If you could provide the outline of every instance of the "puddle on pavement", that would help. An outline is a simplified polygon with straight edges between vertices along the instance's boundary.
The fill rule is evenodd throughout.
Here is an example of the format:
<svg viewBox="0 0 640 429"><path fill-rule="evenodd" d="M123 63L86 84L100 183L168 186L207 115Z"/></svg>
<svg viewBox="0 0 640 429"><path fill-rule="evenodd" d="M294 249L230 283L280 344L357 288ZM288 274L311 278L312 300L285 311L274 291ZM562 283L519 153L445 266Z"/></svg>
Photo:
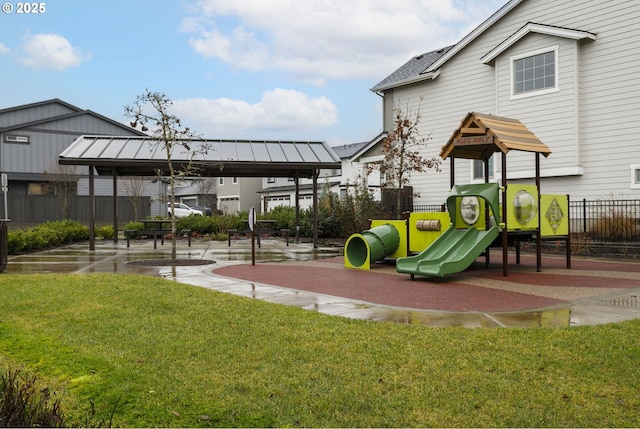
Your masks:
<svg viewBox="0 0 640 429"><path fill-rule="evenodd" d="M334 301L312 303L292 296L291 301L300 301L293 304L312 311L356 319L441 327L493 328L498 327L560 327L571 326L571 308L558 308L538 311L486 313L480 312L447 312L389 308ZM5 273L12 274L56 273L113 273L169 277L176 277L176 270L167 273L166 267L128 265L128 262L149 259L169 259L170 248L163 248L155 250L115 249L108 243L98 251L87 252L86 246L69 247L32 254L14 256L10 257ZM256 262L271 262L296 261L329 258L342 255L343 248L281 248L276 250L266 249L262 248L256 250ZM235 262L248 262L252 259L250 251L242 249L208 247L194 250L178 249L177 255L179 259L188 258ZM256 297L263 294L253 285L248 295ZM286 294L291 292L277 291L274 294L287 300ZM228 289L228 284L222 283L221 287Z"/></svg>
<svg viewBox="0 0 640 429"><path fill-rule="evenodd" d="M489 316L505 326L532 327L560 327L569 326L571 322L571 308L560 308L558 309L551 309L539 311L512 313L493 313Z"/></svg>
<svg viewBox="0 0 640 429"><path fill-rule="evenodd" d="M57 263L53 264L31 263L9 263L4 273L9 274L27 274L50 273L73 273L86 265L70 264L61 264Z"/></svg>

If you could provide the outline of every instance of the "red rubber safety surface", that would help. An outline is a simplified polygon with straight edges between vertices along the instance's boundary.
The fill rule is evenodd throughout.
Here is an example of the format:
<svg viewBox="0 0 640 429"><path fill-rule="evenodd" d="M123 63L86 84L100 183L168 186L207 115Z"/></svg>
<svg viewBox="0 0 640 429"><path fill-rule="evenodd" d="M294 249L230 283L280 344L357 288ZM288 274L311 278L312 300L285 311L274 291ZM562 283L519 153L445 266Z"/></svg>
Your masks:
<svg viewBox="0 0 640 429"><path fill-rule="evenodd" d="M541 272L536 272L535 256L523 255L520 266L513 261L508 265L508 277L503 276L502 264L494 262L486 270L483 257L477 260L467 271L442 278L432 278L417 276L413 282L408 275L396 273L392 264L375 264L371 271L344 268L342 257L302 262L259 263L254 266L247 264L228 266L215 269L215 274L247 281L330 295L388 306L447 311L514 311L538 309L572 300L555 297L554 289L563 292L570 288L595 288L606 294L602 289L629 289L640 288L640 263L620 263L601 260L572 260L572 268L567 270L565 258L543 258ZM545 269L553 269L553 273L545 273Z"/></svg>

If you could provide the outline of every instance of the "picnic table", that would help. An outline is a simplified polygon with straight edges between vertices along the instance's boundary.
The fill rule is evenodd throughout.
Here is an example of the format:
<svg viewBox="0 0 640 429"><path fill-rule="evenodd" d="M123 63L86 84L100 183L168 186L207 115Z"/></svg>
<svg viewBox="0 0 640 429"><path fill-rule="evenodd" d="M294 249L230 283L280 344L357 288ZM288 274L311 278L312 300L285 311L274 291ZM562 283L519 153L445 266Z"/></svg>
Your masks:
<svg viewBox="0 0 640 429"><path fill-rule="evenodd" d="M277 223L277 220L261 219L256 219L254 226L254 230L258 247L262 246L261 245L261 233L266 232L278 233L279 232L282 237L286 237L287 241L287 247L289 244L289 229L282 229L277 232L274 228ZM239 232L235 229L228 229L228 246L231 246L231 237ZM246 233L250 231L249 224L249 220L244 220L244 232Z"/></svg>
<svg viewBox="0 0 640 429"><path fill-rule="evenodd" d="M127 239L127 247L129 247L131 236L142 235L154 238L154 249L157 249L157 238L160 237L162 246L164 243L164 236L172 233L170 225L171 225L171 219L146 219L138 221L144 225L144 229L140 231L133 231L133 233L125 231L125 235ZM188 246L191 247L191 230L180 230L179 234L186 234L188 239ZM162 227L165 225L169 225L169 227Z"/></svg>

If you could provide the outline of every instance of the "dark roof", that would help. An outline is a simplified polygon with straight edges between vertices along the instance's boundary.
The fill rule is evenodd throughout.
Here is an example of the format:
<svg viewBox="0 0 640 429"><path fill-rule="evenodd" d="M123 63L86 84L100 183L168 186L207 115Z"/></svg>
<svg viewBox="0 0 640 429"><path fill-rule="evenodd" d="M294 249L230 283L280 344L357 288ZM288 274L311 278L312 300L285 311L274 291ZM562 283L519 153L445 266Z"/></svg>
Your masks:
<svg viewBox="0 0 640 429"><path fill-rule="evenodd" d="M389 88L390 87L398 86L404 82L410 82L425 72L431 64L432 64L449 51L454 45L453 45L422 54L414 57L380 82L370 89L372 91L376 91Z"/></svg>
<svg viewBox="0 0 640 429"><path fill-rule="evenodd" d="M175 168L181 169L189 160L192 154L196 154L192 163L200 169L198 175L206 177L294 177L312 177L316 170L341 168L340 160L325 142L274 141L192 139L179 142L189 146L189 151L179 144L174 145L171 159ZM167 169L167 159L163 142L148 137L101 136L80 136L59 157L58 162L63 165L89 165L95 167L100 175L113 175L114 171L121 176L154 176Z"/></svg>
<svg viewBox="0 0 640 429"><path fill-rule="evenodd" d="M333 151L337 154L339 158L344 159L353 159L359 155L365 152L377 144L387 136L387 132L382 132L371 140L363 142L349 144L341 146L332 147Z"/></svg>
<svg viewBox="0 0 640 429"><path fill-rule="evenodd" d="M71 110L77 111L81 111L82 109L56 98L54 99L46 100L38 102L15 106L3 109L0 109L0 114L7 112L22 110L30 108L42 106L52 104L59 104L64 106Z"/></svg>
<svg viewBox="0 0 640 429"><path fill-rule="evenodd" d="M39 102L12 107L0 110L0 114L22 110L54 104L59 104L71 110L71 112L65 113L60 115L44 117L27 123L23 122L4 127L0 126L0 132L5 132L20 129L28 128L43 124L85 115L89 115L101 120L109 123L121 128L134 135L145 136L146 134L140 131L102 115L89 110L84 110L56 98Z"/></svg>
<svg viewBox="0 0 640 429"><path fill-rule="evenodd" d="M347 144L345 145L332 147L332 149L340 159L350 158L352 156L369 143L368 140L364 142Z"/></svg>

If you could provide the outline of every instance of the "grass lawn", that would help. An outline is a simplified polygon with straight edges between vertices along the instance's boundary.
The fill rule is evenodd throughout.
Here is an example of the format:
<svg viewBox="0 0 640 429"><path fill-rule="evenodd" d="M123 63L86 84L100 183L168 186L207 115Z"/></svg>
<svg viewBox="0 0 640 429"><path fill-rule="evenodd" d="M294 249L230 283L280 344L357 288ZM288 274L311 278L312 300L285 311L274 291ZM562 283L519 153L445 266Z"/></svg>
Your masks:
<svg viewBox="0 0 640 429"><path fill-rule="evenodd" d="M92 401L97 411L95 418L108 420L114 408L113 427L194 427L198 426L247 427L427 427L640 427L640 320L610 325L563 328L493 329L441 328L350 320L193 287L158 278L107 274L75 275L0 275L0 367L26 365L53 389L62 393L67 425L86 426Z"/></svg>

